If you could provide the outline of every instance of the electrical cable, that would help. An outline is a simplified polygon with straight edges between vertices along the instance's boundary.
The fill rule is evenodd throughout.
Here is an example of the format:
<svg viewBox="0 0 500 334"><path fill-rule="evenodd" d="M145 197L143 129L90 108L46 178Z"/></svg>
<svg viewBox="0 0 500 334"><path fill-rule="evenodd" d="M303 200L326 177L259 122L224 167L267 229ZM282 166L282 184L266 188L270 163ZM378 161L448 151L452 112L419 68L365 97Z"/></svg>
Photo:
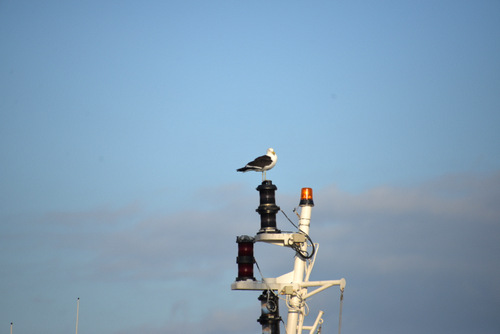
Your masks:
<svg viewBox="0 0 500 334"><path fill-rule="evenodd" d="M297 245L292 245L291 247L304 259L310 259L314 256L315 252L315 246L310 236L301 230L298 232L304 235L305 235L311 245L312 249L311 253L310 254L306 251L304 251Z"/></svg>
<svg viewBox="0 0 500 334"><path fill-rule="evenodd" d="M283 324L285 330L285 334L289 333L287 332L287 328L286 324L282 318L280 316L280 320Z"/></svg>
<svg viewBox="0 0 500 334"><path fill-rule="evenodd" d="M288 304L288 303L285 298L281 297L273 291L269 285L265 281L264 277L260 268L257 261L255 259L254 262L255 263L258 270L260 274L262 283L266 284L266 285L268 289L266 290L272 293L280 299L284 301Z"/></svg>
<svg viewBox="0 0 500 334"><path fill-rule="evenodd" d="M297 229L299 233L305 235L311 245L312 249L310 255L307 251L303 251L298 245L292 245L291 248L295 250L299 256L303 258L304 259L310 259L314 256L315 252L315 246L312 240L308 234L303 231L291 221L291 220L281 208L280 210L290 223Z"/></svg>
<svg viewBox="0 0 500 334"><path fill-rule="evenodd" d="M340 301L339 312L339 319L338 334L341 334L342 316L343 300L343 295L344 289L341 289Z"/></svg>
<svg viewBox="0 0 500 334"><path fill-rule="evenodd" d="M280 210L291 224L298 230L299 229L290 219L282 209L280 209Z"/></svg>

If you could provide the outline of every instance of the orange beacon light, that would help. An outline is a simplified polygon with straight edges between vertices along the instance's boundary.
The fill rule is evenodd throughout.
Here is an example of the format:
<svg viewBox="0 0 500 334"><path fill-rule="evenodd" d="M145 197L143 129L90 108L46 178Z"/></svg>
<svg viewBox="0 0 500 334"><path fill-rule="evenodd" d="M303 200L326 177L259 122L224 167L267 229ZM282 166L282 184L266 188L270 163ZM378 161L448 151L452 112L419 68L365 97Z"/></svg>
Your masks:
<svg viewBox="0 0 500 334"><path fill-rule="evenodd" d="M312 188L302 188L301 193L300 203L299 206L314 206Z"/></svg>

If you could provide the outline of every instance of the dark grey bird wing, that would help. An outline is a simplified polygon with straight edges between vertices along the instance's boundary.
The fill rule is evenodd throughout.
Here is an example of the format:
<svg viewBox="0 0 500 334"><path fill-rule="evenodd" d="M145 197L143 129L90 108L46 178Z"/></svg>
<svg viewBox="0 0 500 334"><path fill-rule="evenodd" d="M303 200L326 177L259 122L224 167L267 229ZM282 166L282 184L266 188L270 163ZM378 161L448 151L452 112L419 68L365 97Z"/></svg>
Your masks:
<svg viewBox="0 0 500 334"><path fill-rule="evenodd" d="M265 167L271 164L272 163L272 159L268 156L267 155L263 155L250 162L246 164L246 166L241 168L237 170L243 172L249 170L260 170Z"/></svg>

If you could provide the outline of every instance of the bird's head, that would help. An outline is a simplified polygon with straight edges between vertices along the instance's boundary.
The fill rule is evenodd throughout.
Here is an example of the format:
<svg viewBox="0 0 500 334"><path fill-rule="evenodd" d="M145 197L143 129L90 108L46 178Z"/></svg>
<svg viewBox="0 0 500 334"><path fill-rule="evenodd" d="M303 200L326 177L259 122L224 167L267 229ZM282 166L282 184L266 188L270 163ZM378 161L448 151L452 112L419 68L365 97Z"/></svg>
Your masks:
<svg viewBox="0 0 500 334"><path fill-rule="evenodd" d="M268 148L267 153L268 154L276 155L276 154L273 148Z"/></svg>

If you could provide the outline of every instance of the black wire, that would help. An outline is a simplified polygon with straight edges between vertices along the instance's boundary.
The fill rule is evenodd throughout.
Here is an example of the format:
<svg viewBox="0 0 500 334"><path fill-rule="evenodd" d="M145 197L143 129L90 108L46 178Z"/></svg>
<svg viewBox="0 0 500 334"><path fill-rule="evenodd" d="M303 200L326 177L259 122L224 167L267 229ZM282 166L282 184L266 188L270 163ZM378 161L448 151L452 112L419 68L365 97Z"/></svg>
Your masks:
<svg viewBox="0 0 500 334"><path fill-rule="evenodd" d="M290 219L282 209L280 209L280 210L291 224L297 229L299 229Z"/></svg>
<svg viewBox="0 0 500 334"><path fill-rule="evenodd" d="M299 253L299 255L305 259L310 259L314 256L315 252L315 246L310 236L301 230L298 232L304 234L309 241L312 247L311 255L307 253L309 252L300 250L298 253Z"/></svg>
<svg viewBox="0 0 500 334"><path fill-rule="evenodd" d="M310 259L314 256L315 252L315 246L312 240L308 234L298 228L290 219L281 208L280 210L291 224L298 230L298 232L306 236L306 237L309 241L312 247L312 250L310 255L307 251L302 251L299 246L295 244L291 246L297 253L298 255L304 259Z"/></svg>

